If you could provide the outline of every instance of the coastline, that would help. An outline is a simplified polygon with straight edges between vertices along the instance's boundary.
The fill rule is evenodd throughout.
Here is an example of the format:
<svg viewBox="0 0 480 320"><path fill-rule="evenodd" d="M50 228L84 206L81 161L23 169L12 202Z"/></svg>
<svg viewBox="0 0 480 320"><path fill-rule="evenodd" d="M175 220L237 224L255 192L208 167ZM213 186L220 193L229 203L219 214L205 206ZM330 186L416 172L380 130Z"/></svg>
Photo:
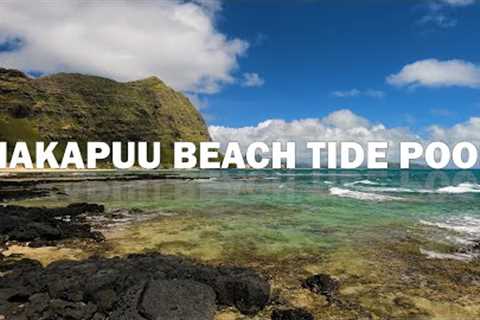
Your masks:
<svg viewBox="0 0 480 320"><path fill-rule="evenodd" d="M57 191L47 193L45 200L36 197L13 202L31 207L39 207L47 203L49 208L71 204L82 198L74 195L86 188L110 188L116 197L117 188L134 186L149 189L154 181L160 188L151 190L153 199L161 195L168 200L172 191L181 203L186 190L208 186L209 193L194 196L192 206L176 208L164 202L162 211L154 210L159 204L134 200L130 209L121 207L131 199L115 200L101 212L80 214L77 222L90 225L92 230L99 231L105 236L105 240L71 238L32 246L24 242L10 242L1 263L2 269L11 268L13 261L27 258L40 261L44 267L34 272L49 272L48 265L58 265L58 260L78 260L78 266L91 263L117 268L108 261L129 261L131 255L157 256L143 259L161 259L166 256L183 258L193 262L193 268L232 266L236 268L244 268L267 280L271 289L268 300L253 316L241 313L234 303L216 308L215 319L269 319L280 311L300 315L305 312L320 319L325 316L334 319L366 319L391 316L402 320L406 317L420 319L474 319L479 313L476 275L480 274L479 260L463 261L431 259L419 251L431 241L415 237L412 230L405 230L403 225L388 223L376 232L379 236L366 239L350 234L350 245L328 246L292 234L292 238L284 239L279 235L259 235L255 228L248 227L243 223L257 224L272 223L281 217L279 223L289 222L299 227L286 213L294 207L303 207L293 198L284 199L293 206L285 209L285 215L264 216L254 207L244 204L245 221L238 216L231 216L231 209L225 208L225 214L209 214L210 206L203 210L198 198L208 202L212 190L216 190L217 181L188 175L180 179L117 179L62 183L57 180L46 184ZM258 186L274 180L262 180L248 175L232 181ZM307 287L306 280L316 275L326 276L326 281L317 286ZM331 238L332 227L324 226L319 229L318 239ZM242 189L235 192L235 200L237 194L255 197L256 189ZM345 199L346 203L359 204L358 200ZM105 196L92 191L91 196L101 198ZM147 191L137 191L132 199ZM33 188L46 187L33 182ZM292 181L288 176L279 181ZM383 236L384 232L390 234L389 239ZM183 289L174 289L178 293Z"/></svg>

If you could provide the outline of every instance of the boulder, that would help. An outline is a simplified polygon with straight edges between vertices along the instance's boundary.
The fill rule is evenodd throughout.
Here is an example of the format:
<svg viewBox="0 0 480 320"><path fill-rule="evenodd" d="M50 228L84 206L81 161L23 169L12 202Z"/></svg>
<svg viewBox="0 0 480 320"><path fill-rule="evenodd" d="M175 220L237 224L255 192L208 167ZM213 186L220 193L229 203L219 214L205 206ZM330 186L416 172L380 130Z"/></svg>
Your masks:
<svg viewBox="0 0 480 320"><path fill-rule="evenodd" d="M339 282L330 276L326 274L317 274L306 279L303 283L303 287L308 289L317 294L321 294L327 297L328 302L332 302L337 293L339 286Z"/></svg>
<svg viewBox="0 0 480 320"><path fill-rule="evenodd" d="M314 320L314 316L310 313L303 309L280 309L278 310L274 310L272 313L271 319L274 320Z"/></svg>

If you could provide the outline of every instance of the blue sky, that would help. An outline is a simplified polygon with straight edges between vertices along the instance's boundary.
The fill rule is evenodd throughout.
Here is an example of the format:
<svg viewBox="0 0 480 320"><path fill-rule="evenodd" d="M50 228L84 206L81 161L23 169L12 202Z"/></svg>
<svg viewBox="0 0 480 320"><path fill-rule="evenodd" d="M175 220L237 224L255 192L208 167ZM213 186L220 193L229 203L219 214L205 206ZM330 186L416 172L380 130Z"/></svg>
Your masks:
<svg viewBox="0 0 480 320"><path fill-rule="evenodd" d="M400 72L403 66L421 60L434 58L440 60L458 59L480 64L480 5L456 6L445 5L440 12L450 20L447 26L433 21L425 21L425 17L431 14L430 2L400 1L340 1L286 1L281 4L271 1L260 4L250 1L225 2L220 17L217 21L218 28L228 36L247 39L251 45L246 55L240 58L238 72L257 72L266 82L260 87L227 86L220 92L208 97L208 106L204 109L210 124L238 127L256 124L266 119L278 118L287 120L322 117L340 108L346 108L373 121L381 122L389 126L406 126L419 129L434 123L445 126L464 121L480 113L480 90L474 88L456 87L396 87L386 83L386 76ZM373 97L360 93L351 97L337 97L332 92L354 90L362 91L375 90L384 92L384 98Z"/></svg>
<svg viewBox="0 0 480 320"><path fill-rule="evenodd" d="M138 2L124 0L108 1L71 1L56 5L55 1L38 2L35 7L22 1L6 0L0 3L0 66L20 69L34 76L58 72L78 72L105 76L120 81L129 81L155 75L175 88L188 94L204 115L210 125L230 127L256 126L267 119L293 120L311 118L322 119L339 110L345 109L373 124L382 123L388 128L406 127L420 135L432 125L448 128L463 123L469 129L468 120L480 114L480 2L476 0L449 0L397 1L379 0L351 1L325 0L272 1L169 0Z"/></svg>

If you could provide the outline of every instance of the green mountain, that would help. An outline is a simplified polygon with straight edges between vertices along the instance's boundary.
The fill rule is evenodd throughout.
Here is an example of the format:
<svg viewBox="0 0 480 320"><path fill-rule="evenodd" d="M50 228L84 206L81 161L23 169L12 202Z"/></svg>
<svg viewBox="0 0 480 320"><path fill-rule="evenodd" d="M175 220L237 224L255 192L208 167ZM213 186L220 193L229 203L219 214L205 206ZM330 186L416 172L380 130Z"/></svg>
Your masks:
<svg viewBox="0 0 480 320"><path fill-rule="evenodd" d="M88 141L102 141L108 143L114 141L162 141L162 163L167 166L172 163L173 155L171 146L174 141L185 141L198 142L210 140L206 124L199 113L184 95L172 89L156 77L130 82L122 83L101 77L78 74L70 74L62 73L34 79L30 78L20 71L0 68L0 141L14 142L21 141L59 141L61 145L69 141L76 141L82 144Z"/></svg>

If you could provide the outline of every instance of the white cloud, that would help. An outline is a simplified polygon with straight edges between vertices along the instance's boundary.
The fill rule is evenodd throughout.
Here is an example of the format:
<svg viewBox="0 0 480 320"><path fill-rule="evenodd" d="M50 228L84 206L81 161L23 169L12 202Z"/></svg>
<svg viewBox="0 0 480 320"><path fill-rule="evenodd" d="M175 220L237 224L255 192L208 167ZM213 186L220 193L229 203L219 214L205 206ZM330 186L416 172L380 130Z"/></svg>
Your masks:
<svg viewBox="0 0 480 320"><path fill-rule="evenodd" d="M404 66L400 72L387 77L387 82L392 85L397 86L415 86L438 87L460 86L465 87L476 88L480 87L480 67L472 63L461 60L452 60L440 61L436 59L428 59L415 62Z"/></svg>
<svg viewBox="0 0 480 320"><path fill-rule="evenodd" d="M432 24L438 27L443 28L450 28L454 27L458 24L458 20L455 16L454 8L465 7L472 5L477 1L473 0L431 0L426 3L426 14L417 22L422 25L427 25Z"/></svg>
<svg viewBox="0 0 480 320"><path fill-rule="evenodd" d="M440 1L451 6L466 6L471 5L475 3L475 0L442 0Z"/></svg>
<svg viewBox="0 0 480 320"><path fill-rule="evenodd" d="M429 131L431 140L442 141L447 143L451 145L463 141L468 141L478 145L480 144L480 117L471 117L468 121L454 125L454 126L445 128L435 125L429 127Z"/></svg>
<svg viewBox="0 0 480 320"><path fill-rule="evenodd" d="M208 100L206 97L202 97L196 94L186 94L192 104L198 111L202 111L208 108L209 104Z"/></svg>
<svg viewBox="0 0 480 320"><path fill-rule="evenodd" d="M369 89L363 93L367 96L375 98L384 98L386 94L385 93L385 92L378 90Z"/></svg>
<svg viewBox="0 0 480 320"><path fill-rule="evenodd" d="M122 0L101 2L67 0L53 3L43 2L34 5L26 1L4 0L0 5L0 41L17 37L22 40L23 46L16 52L0 52L0 64L5 67L41 71L48 73L61 71L97 74L123 81L135 80L153 75L157 76L179 90L201 93L213 93L218 91L222 85L234 82L232 73L237 67L237 59L248 49L248 43L238 38L230 39L215 28L215 19L221 9L220 1L216 0L200 0L189 2L178 0L167 0L151 2L142 2Z"/></svg>
<svg viewBox="0 0 480 320"><path fill-rule="evenodd" d="M398 155L395 151L395 147L401 141L421 140L420 138L406 128L386 128L384 125L372 123L367 119L355 114L349 110L344 109L332 113L323 118L294 120L295 121L288 121L276 119L268 120L251 127L233 128L218 126L210 126L209 131L213 140L221 142L223 146L232 141L238 141L243 148L245 148L254 141L262 141L269 143L275 141L279 141L283 142L292 141L297 143L297 157L300 162L309 162L311 154L303 147L309 141L356 141L365 146L368 141L388 141L392 147L391 159L397 159Z"/></svg>
<svg viewBox="0 0 480 320"><path fill-rule="evenodd" d="M419 21L420 24L427 24L432 23L442 28L450 28L454 27L458 24L458 20L447 15L439 11L434 11L436 12L431 12L428 14L422 17Z"/></svg>
<svg viewBox="0 0 480 320"><path fill-rule="evenodd" d="M436 125L428 127L424 136L417 135L412 130L402 127L395 127L389 128L380 123L373 123L367 119L358 115L347 109L343 109L331 113L324 118L304 119L289 121L277 119L267 120L254 126L237 128L218 126L210 126L209 131L213 141L219 142L224 146L229 142L239 142L244 151L252 142L259 141L270 143L276 141L285 142L289 141L296 142L297 150L297 158L300 163L310 163L311 152L305 148L306 142L317 141L333 141L337 142L348 141L355 141L366 147L367 143L373 141L387 141L389 145L388 160L399 162L399 143L403 141L416 141L426 144L433 141L442 141L452 146L456 143L463 141L468 141L480 146L480 117L472 117L468 121L449 127L443 127Z"/></svg>
<svg viewBox="0 0 480 320"><path fill-rule="evenodd" d="M344 97L355 97L360 95L361 93L361 91L357 89L350 89L352 90L340 91L336 91L332 92L332 95L343 98Z"/></svg>
<svg viewBox="0 0 480 320"><path fill-rule="evenodd" d="M243 76L243 80L241 84L242 86L247 87L260 87L264 85L265 81L264 79L260 77L257 73L244 73Z"/></svg>
<svg viewBox="0 0 480 320"><path fill-rule="evenodd" d="M369 89L362 91L355 88L354 89L342 91L334 91L333 90L332 95L336 97L343 98L362 96L366 96L368 97L380 99L385 97L385 92L379 90Z"/></svg>

